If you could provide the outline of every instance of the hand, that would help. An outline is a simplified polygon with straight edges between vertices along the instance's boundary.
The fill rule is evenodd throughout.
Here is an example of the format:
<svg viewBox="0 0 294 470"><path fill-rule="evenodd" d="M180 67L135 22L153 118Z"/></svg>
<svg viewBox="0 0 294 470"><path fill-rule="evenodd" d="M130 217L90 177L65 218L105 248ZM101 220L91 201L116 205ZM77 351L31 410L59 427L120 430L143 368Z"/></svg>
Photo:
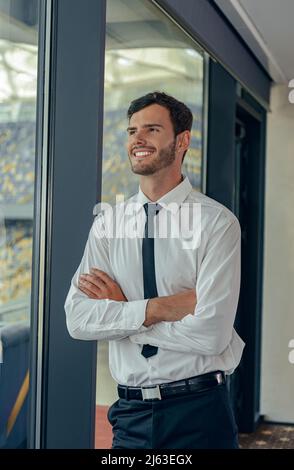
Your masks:
<svg viewBox="0 0 294 470"><path fill-rule="evenodd" d="M86 294L89 298L94 299L107 299L119 301L127 301L119 285L107 274L103 271L96 268L91 268L90 271L91 274L84 274L79 277L79 289Z"/></svg>

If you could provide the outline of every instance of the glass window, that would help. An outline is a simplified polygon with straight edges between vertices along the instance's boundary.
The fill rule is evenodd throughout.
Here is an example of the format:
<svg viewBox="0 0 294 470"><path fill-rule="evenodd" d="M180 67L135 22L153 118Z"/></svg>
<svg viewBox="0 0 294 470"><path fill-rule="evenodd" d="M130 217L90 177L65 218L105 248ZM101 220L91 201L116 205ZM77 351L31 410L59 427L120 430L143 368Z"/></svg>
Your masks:
<svg viewBox="0 0 294 470"><path fill-rule="evenodd" d="M194 116L191 147L184 159L183 173L187 174L194 188L200 190L201 186L203 84L204 59L196 44L188 35L157 7L148 0L107 0L106 50L105 57L104 129L103 152L102 201L114 203L120 193L126 199L138 191L138 177L131 172L125 145L127 121L126 114L129 105L132 100L154 90L163 91L174 96L188 105ZM116 385L112 379L108 367L108 342L98 342L97 392L97 409L96 448L111 447L112 434L106 415L108 406L117 400Z"/></svg>
<svg viewBox="0 0 294 470"><path fill-rule="evenodd" d="M34 0L10 1L0 2L0 363L0 448L8 448L27 447L27 398L29 386L28 360L29 356L30 310L32 253L35 146L36 106L38 38L38 2Z"/></svg>

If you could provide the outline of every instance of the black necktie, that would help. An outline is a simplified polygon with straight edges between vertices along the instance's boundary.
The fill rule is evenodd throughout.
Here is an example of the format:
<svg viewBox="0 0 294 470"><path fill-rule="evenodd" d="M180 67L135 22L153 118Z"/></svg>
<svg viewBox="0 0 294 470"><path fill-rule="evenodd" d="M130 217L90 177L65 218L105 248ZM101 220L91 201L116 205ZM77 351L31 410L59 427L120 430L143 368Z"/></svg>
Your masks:
<svg viewBox="0 0 294 470"><path fill-rule="evenodd" d="M157 204L145 203L144 208L146 215L146 219L144 237L142 243L143 276L144 290L144 298L153 298L158 296L156 282L155 273L154 250L154 218L158 213L161 207ZM158 347L147 344L144 344L141 353L145 358L147 358L157 354Z"/></svg>

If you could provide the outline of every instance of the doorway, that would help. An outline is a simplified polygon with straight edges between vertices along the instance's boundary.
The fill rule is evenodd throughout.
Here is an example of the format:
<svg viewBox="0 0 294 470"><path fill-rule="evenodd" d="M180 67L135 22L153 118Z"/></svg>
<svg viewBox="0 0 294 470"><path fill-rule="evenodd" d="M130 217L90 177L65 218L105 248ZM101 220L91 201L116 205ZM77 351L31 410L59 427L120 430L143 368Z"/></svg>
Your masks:
<svg viewBox="0 0 294 470"><path fill-rule="evenodd" d="M241 362L230 381L230 390L236 417L240 432L254 432L260 419L260 375L261 353L261 312L263 257L263 229L264 207L264 129L265 113L259 112L243 98L238 98L236 106L234 146L234 163L233 210L239 220L241 228L241 285L239 301L235 324L235 328L246 344Z"/></svg>
<svg viewBox="0 0 294 470"><path fill-rule="evenodd" d="M207 164L205 193L227 207L236 214L240 221L242 235L241 260L241 285L239 303L234 327L246 344L240 364L233 375L229 376L228 385L240 433L253 432L260 419L259 403L260 397L261 328L263 259L264 203L265 155L266 111L229 73L223 66L210 60L209 69L208 128L207 149Z"/></svg>

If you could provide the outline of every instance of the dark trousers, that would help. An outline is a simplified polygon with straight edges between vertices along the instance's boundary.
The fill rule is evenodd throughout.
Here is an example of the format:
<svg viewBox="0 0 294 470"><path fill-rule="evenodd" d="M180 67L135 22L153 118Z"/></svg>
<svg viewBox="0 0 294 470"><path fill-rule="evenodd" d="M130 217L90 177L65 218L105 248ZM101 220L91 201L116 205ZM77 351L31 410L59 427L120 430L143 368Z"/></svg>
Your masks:
<svg viewBox="0 0 294 470"><path fill-rule="evenodd" d="M184 396L159 400L147 401L119 399L109 408L108 419L113 428L113 439L112 448L139 449L225 449L238 448L238 432L231 405L226 384L222 384L205 391L190 393Z"/></svg>

